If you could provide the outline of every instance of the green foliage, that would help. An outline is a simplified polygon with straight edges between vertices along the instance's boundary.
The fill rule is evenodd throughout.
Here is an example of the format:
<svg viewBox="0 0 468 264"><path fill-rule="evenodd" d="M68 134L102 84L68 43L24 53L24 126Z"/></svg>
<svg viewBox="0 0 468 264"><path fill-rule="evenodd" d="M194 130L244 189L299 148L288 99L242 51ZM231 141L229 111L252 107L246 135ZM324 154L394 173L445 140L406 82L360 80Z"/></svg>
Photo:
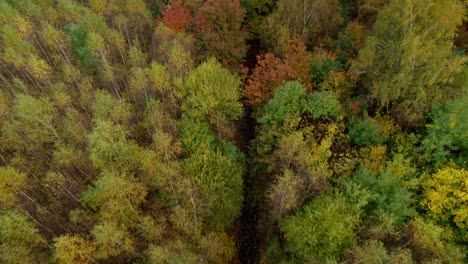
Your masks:
<svg viewBox="0 0 468 264"><path fill-rule="evenodd" d="M212 125L216 127L220 127L230 121L238 119L242 113L242 106L238 101L241 95L240 86L240 80L236 75L231 73L213 58L211 58L189 73L185 79L182 88L182 94L183 102L182 109L186 115L196 120L207 121Z"/></svg>
<svg viewBox="0 0 468 264"><path fill-rule="evenodd" d="M48 98L43 97L38 99L28 95L18 94L14 101L14 105L10 113L10 118L3 124L3 132L6 137L5 139L13 149L25 150L41 148L44 144L57 140L56 133L53 122L56 115L52 104Z"/></svg>
<svg viewBox="0 0 468 264"><path fill-rule="evenodd" d="M111 121L116 123L127 124L132 114L132 110L130 105L124 101L113 98L113 96L108 93L104 91L97 91L95 95L95 101L93 105L93 111L95 120L107 121Z"/></svg>
<svg viewBox="0 0 468 264"><path fill-rule="evenodd" d="M98 120L96 122L96 126L93 131L89 136L89 141L90 159L96 167L102 170L114 170L122 167L128 171L136 170L139 165L140 148L135 143L127 139L127 131L119 125L112 124L111 122Z"/></svg>
<svg viewBox="0 0 468 264"><path fill-rule="evenodd" d="M336 55L330 52L323 50L319 50L314 53L311 60L309 67L309 71L312 76L312 82L317 85L321 83L325 80L328 73L334 70L338 70L341 66L336 59Z"/></svg>
<svg viewBox="0 0 468 264"><path fill-rule="evenodd" d="M384 216L388 217L392 220L386 220L397 226L401 226L407 218L413 216L415 212L411 205L413 200L409 191L403 187L398 177L387 171L377 177L371 173L365 168L361 168L351 180L356 183L362 191L369 194L367 205L363 208L367 213L369 221L374 224L382 222Z"/></svg>
<svg viewBox="0 0 468 264"><path fill-rule="evenodd" d="M235 262L290 263L462 263L467 238L466 149L466 84L467 78L466 55L457 48L467 28L461 26L464 5L459 0L172 0L0 0L0 263L230 263ZM413 204L420 206L416 218ZM347 129L342 120L350 121Z"/></svg>
<svg viewBox="0 0 468 264"><path fill-rule="evenodd" d="M95 67L95 63L92 57L91 51L88 46L87 39L88 34L81 26L74 24L70 24L66 30L66 32L70 35L73 47L73 54L80 62L85 68L91 69Z"/></svg>
<svg viewBox="0 0 468 264"><path fill-rule="evenodd" d="M262 125L267 125L271 127L276 127L281 126L285 119L299 119L302 114L305 113L312 119L320 119L324 120L331 119L340 119L341 115L341 110L339 102L331 93L326 91L320 92L315 92L308 94L305 88L299 83L295 81L292 81L285 84L274 91L274 95L260 112L264 114L257 121Z"/></svg>
<svg viewBox="0 0 468 264"><path fill-rule="evenodd" d="M183 148L189 153L193 153L197 151L200 147L207 147L213 151L217 151L234 161L242 162L244 159L243 154L239 152L235 146L230 142L221 139L217 134L212 131L207 123L201 122L194 122L187 118L182 118L180 125L179 138L181 142Z"/></svg>
<svg viewBox="0 0 468 264"><path fill-rule="evenodd" d="M242 192L242 176L244 172L242 165L219 152L210 150L205 146L200 146L192 155L185 160L183 164L184 172L196 184L201 188L204 202L200 206L207 208L201 213L209 222L222 224L226 226L230 226L236 217L239 215L243 199Z"/></svg>
<svg viewBox="0 0 468 264"><path fill-rule="evenodd" d="M349 136L355 144L360 145L369 146L375 144L383 144L383 139L381 135L382 127L377 121L369 117L364 117L363 119L355 121L350 121L349 126Z"/></svg>
<svg viewBox="0 0 468 264"><path fill-rule="evenodd" d="M255 150L260 159L263 155L271 153L281 137L295 131L299 124L306 105L307 92L299 82L288 82L274 91L274 95L263 108L258 111L259 116L256 121L260 124L258 134L254 142Z"/></svg>
<svg viewBox="0 0 468 264"><path fill-rule="evenodd" d="M39 254L35 252L44 242L44 238L41 237L37 228L24 215L13 212L2 213L0 216L0 260L4 263L10 264L17 263L35 263L41 259Z"/></svg>
<svg viewBox="0 0 468 264"><path fill-rule="evenodd" d="M341 109L340 104L336 97L331 93L327 91L317 91L307 95L307 105L306 110L309 115L314 119L319 119L326 120L330 119L339 120L341 117Z"/></svg>
<svg viewBox="0 0 468 264"><path fill-rule="evenodd" d="M82 194L82 198L84 202L94 210L98 211L100 219L104 221L112 221L126 226L133 225L137 222L140 212L139 207L146 201L145 198L148 192L145 186L128 176L124 175L117 175L110 173L104 173L94 182L94 186Z"/></svg>
<svg viewBox="0 0 468 264"><path fill-rule="evenodd" d="M322 261L336 259L342 255L347 249L353 246L356 241L357 237L356 233L360 222L360 211L357 206L347 203L344 197L340 194L323 194L315 199L305 206L297 214L286 219L281 227L286 241L286 249L301 262Z"/></svg>
<svg viewBox="0 0 468 264"><path fill-rule="evenodd" d="M307 93L304 87L298 82L292 81L293 82L288 82L275 90L273 98L268 101L262 112L265 113L257 120L260 124L269 126L273 128L277 127L282 125L283 121L288 118L294 119L298 119L304 110L306 103Z"/></svg>
<svg viewBox="0 0 468 264"><path fill-rule="evenodd" d="M462 167L466 167L468 159L468 132L468 96L462 96L462 97L448 102L442 107L438 107L433 110L431 114L432 123L428 125L427 134L422 143L426 153L428 154L435 163L435 168L451 160L455 162Z"/></svg>

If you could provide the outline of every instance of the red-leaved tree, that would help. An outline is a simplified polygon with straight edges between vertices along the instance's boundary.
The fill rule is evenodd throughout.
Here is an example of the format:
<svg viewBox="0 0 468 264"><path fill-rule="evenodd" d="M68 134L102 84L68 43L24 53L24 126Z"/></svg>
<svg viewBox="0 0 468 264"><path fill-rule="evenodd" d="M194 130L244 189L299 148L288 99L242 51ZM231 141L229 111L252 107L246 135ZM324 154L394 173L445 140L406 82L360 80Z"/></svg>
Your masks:
<svg viewBox="0 0 468 264"><path fill-rule="evenodd" d="M169 7L163 10L163 17L162 22L176 33L181 32L185 32L192 22L193 17L190 9L184 6L181 0L174 0Z"/></svg>
<svg viewBox="0 0 468 264"><path fill-rule="evenodd" d="M287 81L292 80L298 80L304 83L309 90L312 88L310 81L311 77L309 73L309 62L310 54L307 52L306 47L302 41L295 37L289 41L287 50L283 56L283 59L276 57L273 53L268 53L262 56L257 56L258 62L247 82L246 90L247 102L254 107L261 105L267 101L272 97L273 91Z"/></svg>

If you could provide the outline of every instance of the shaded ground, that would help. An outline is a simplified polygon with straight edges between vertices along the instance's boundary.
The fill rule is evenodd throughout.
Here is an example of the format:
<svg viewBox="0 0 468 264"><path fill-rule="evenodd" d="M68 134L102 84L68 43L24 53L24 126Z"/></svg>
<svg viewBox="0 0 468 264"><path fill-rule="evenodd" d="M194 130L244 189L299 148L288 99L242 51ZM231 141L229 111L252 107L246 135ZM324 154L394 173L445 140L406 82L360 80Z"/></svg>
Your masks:
<svg viewBox="0 0 468 264"><path fill-rule="evenodd" d="M250 141L255 138L255 132L256 120L251 117L252 110L249 106L244 104L244 115L240 122L240 128L242 141L240 145L241 149L245 154L247 158L247 172L244 176L244 196L245 198L239 224L240 226L237 241L239 261L242 264L251 264L258 263L259 257L259 242L257 225L258 227L258 221L259 209L255 202L254 191L254 170L252 170L251 158L249 155L249 151ZM244 64L249 70L249 74L251 73L257 62L256 57L260 52L258 40L248 40L249 49L246 56L246 60Z"/></svg>
<svg viewBox="0 0 468 264"><path fill-rule="evenodd" d="M258 212L258 207L255 203L254 194L253 196L254 185L252 184L254 175L252 173L249 154L248 150L249 142L255 137L255 126L256 124L254 119L250 117L251 112L249 108L245 106L245 114L241 123L241 129L245 144L241 147L247 157L247 172L244 176L244 196L245 198L240 219L240 228L237 240L239 260L241 264L252 264L258 262L259 253L258 249L259 241L257 236Z"/></svg>

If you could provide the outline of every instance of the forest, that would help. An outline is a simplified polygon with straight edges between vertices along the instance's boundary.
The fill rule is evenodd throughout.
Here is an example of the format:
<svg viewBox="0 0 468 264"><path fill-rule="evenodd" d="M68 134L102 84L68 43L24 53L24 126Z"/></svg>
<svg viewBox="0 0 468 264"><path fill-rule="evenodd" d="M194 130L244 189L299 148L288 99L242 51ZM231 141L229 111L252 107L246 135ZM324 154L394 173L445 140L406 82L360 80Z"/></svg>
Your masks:
<svg viewBox="0 0 468 264"><path fill-rule="evenodd" d="M0 264L95 264L100 263L169 264L216 263L225 264L353 264L468 263L468 3L464 0L0 0Z"/></svg>

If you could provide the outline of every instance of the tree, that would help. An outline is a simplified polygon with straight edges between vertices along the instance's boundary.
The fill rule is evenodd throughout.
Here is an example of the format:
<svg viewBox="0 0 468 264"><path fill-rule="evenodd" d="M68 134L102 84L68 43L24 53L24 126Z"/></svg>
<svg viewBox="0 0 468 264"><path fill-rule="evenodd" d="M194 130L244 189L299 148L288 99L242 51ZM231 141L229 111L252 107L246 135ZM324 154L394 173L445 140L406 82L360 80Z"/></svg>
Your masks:
<svg viewBox="0 0 468 264"><path fill-rule="evenodd" d="M296 80L302 83L310 90L311 88L309 70L310 55L306 50L305 45L298 38L294 38L287 42L286 50L284 52L284 59L278 58L274 54L270 53L257 57L258 62L247 82L246 93L248 103L255 107L257 107L263 104L269 100L273 94L273 91L288 81Z"/></svg>
<svg viewBox="0 0 468 264"><path fill-rule="evenodd" d="M171 4L167 9L163 10L163 17L162 22L176 33L181 32L185 32L192 23L192 15L190 9L184 6L181 0L174 0Z"/></svg>
<svg viewBox="0 0 468 264"><path fill-rule="evenodd" d="M98 120L95 127L89 137L89 144L90 158L94 166L104 171L115 170L122 168L128 171L134 171L140 166L140 149L137 144L127 139L127 131L119 125L112 124L111 122L107 121Z"/></svg>
<svg viewBox="0 0 468 264"><path fill-rule="evenodd" d="M3 124L2 130L4 137L4 141L11 150L15 150L17 155L30 155L35 157L34 161L44 161L45 158L44 153L50 153L50 144L54 142L60 143L62 140L55 127L55 122L57 118L57 114L50 100L46 97L36 98L29 95L17 94L8 119ZM35 164L30 162L30 165Z"/></svg>
<svg viewBox="0 0 468 264"><path fill-rule="evenodd" d="M242 106L239 101L241 94L240 87L241 83L239 77L231 73L213 58L211 58L189 73L185 79L182 86L182 109L187 116L195 120L206 121L210 123L216 130L220 131L232 121L236 120L243 114Z"/></svg>
<svg viewBox="0 0 468 264"><path fill-rule="evenodd" d="M379 13L373 32L367 38L365 48L360 51L358 60L353 64L353 72L366 78L371 101L375 101L380 108L391 112L401 125L414 126L420 124L426 113L436 104L452 96L455 89L451 86L455 77L462 68L464 58L455 54L453 50L453 39L456 27L463 21L463 7L460 1L455 0L435 1L422 2L413 0L398 1L394 0Z"/></svg>
<svg viewBox="0 0 468 264"><path fill-rule="evenodd" d="M94 120L110 121L121 124L128 124L130 118L132 114L131 105L122 100L116 99L112 95L105 91L100 90L95 93L95 100L92 108L94 115Z"/></svg>
<svg viewBox="0 0 468 264"><path fill-rule="evenodd" d="M380 241L372 240L366 240L361 246L355 247L352 251L353 259L353 263L372 263L379 264L387 263L390 259L388 255L387 249L386 249L384 244Z"/></svg>
<svg viewBox="0 0 468 264"><path fill-rule="evenodd" d="M353 120L349 122L349 131L348 135L355 144L360 145L369 146L375 144L383 144L383 138L381 134L382 130L382 126L375 120L367 116L360 120Z"/></svg>
<svg viewBox="0 0 468 264"><path fill-rule="evenodd" d="M25 174L19 172L12 168L8 167L0 167L0 208L4 210L9 209L15 207L18 203L17 196L21 189L25 187L27 183L27 179Z"/></svg>
<svg viewBox="0 0 468 264"><path fill-rule="evenodd" d="M293 216L286 218L282 224L281 229L284 234L286 242L285 247L287 251L293 254L300 262L308 262L330 260L338 258L343 254L345 250L353 246L357 238L356 232L360 221L360 211L357 206L347 203L343 196L339 194L323 194L306 205L297 213Z"/></svg>
<svg viewBox="0 0 468 264"><path fill-rule="evenodd" d="M107 172L100 176L88 190L82 194L83 201L94 210L97 210L101 221L113 222L120 226L129 227L136 225L137 222L140 215L139 207L146 202L146 196L148 192L147 188L128 175L116 175L110 172Z"/></svg>
<svg viewBox="0 0 468 264"><path fill-rule="evenodd" d="M242 165L219 152L215 151L211 151L201 144L194 153L183 162L183 168L185 175L191 178L192 182L198 186L202 192L202 204L198 205L202 210L202 216L209 222L216 224L220 224L226 227L230 226L236 217L239 215L243 200L242 189L242 176L244 172Z"/></svg>
<svg viewBox="0 0 468 264"><path fill-rule="evenodd" d="M406 219L414 215L415 211L411 206L413 199L410 192L404 187L402 185L398 177L387 171L377 177L370 172L365 168L361 168L352 179L353 182L358 184L359 188L360 189L370 195L367 200L367 205L363 208L367 213L366 220L375 225L380 223L384 220L390 219L391 224L400 227L404 224Z"/></svg>
<svg viewBox="0 0 468 264"><path fill-rule="evenodd" d="M270 165L269 167L272 171L281 173L291 169L301 179L304 184L304 194L302 195L303 201L309 198L311 192L315 193L319 193L331 174L328 168L328 160L331 155L330 146L333 133L329 136L323 138L320 142L316 142L314 138L309 138L305 132L299 131L283 136L279 141L277 148L272 154L269 161Z"/></svg>
<svg viewBox="0 0 468 264"><path fill-rule="evenodd" d="M239 0L209 0L204 2L203 6L199 9L195 19L195 32L199 49L198 52L201 58L215 57L221 61L223 65L232 70L239 70L243 60L247 51L247 47L245 41L247 34L242 28L242 23L245 15L245 11L241 6Z"/></svg>
<svg viewBox="0 0 468 264"><path fill-rule="evenodd" d="M310 46L326 43L328 39L336 35L343 21L341 14L342 7L340 1L336 0L329 1L325 0L313 0L309 1L295 0L280 0L277 4L277 10L265 20L263 29L266 34L275 36L276 32L281 32L285 30L290 34L298 34L304 42ZM277 42L270 45L273 46L282 44Z"/></svg>
<svg viewBox="0 0 468 264"><path fill-rule="evenodd" d="M4 263L11 264L20 262L23 263L36 263L41 260L46 261L40 255L40 247L44 245L45 239L40 235L38 230L35 225L30 222L24 215L10 211L0 215L0 260Z"/></svg>
<svg viewBox="0 0 468 264"><path fill-rule="evenodd" d="M95 246L89 241L79 236L64 235L54 239L54 257L59 264L87 264L95 262L94 258Z"/></svg>
<svg viewBox="0 0 468 264"><path fill-rule="evenodd" d="M442 106L434 108L430 115L432 120L432 122L426 126L428 127L426 136L422 141L423 147L430 160L436 168L451 160L455 162L461 167L466 168L468 159L468 144L466 140L468 128L468 106L467 102L468 98L466 95L447 102Z"/></svg>
<svg viewBox="0 0 468 264"><path fill-rule="evenodd" d="M315 91L307 95L306 99L307 99L306 113L313 119L318 120L332 120L337 121L341 120L343 113L341 108L340 103L335 96L331 93L327 91Z"/></svg>
<svg viewBox="0 0 468 264"><path fill-rule="evenodd" d="M455 235L455 239L464 242L468 242L468 210L465 205L468 201L468 188L467 184L468 178L468 171L461 169L444 168L439 170L430 177L425 184L424 198L422 202L423 207L428 211L428 216L448 229L452 229Z"/></svg>
<svg viewBox="0 0 468 264"><path fill-rule="evenodd" d="M103 222L93 227L92 234L94 235L96 248L96 253L95 255L97 259L106 259L117 256L122 254L129 253L134 251L134 246L135 242L132 237L129 231L119 226L113 222Z"/></svg>
<svg viewBox="0 0 468 264"><path fill-rule="evenodd" d="M408 242L407 243L408 248L411 249L412 256L416 263L419 263L429 261L435 261L444 263L464 263L463 258L466 258L466 254L463 253L463 249L451 243L444 234L445 230L431 222L418 217L410 221L405 228L403 234Z"/></svg>
<svg viewBox="0 0 468 264"><path fill-rule="evenodd" d="M306 104L307 92L301 84L295 81L291 81L282 86L274 92L274 95L272 99L268 101L263 110L264 115L257 119L261 125L262 124L268 125L272 127L281 126L283 121L290 117L299 118L305 108Z"/></svg>
<svg viewBox="0 0 468 264"><path fill-rule="evenodd" d="M374 24L378 14L380 10L386 6L391 1L387 0L358 0L356 4L356 6L357 16L360 22L364 23L368 29L371 29Z"/></svg>
<svg viewBox="0 0 468 264"><path fill-rule="evenodd" d="M267 199L269 204L270 210L269 214L276 220L293 211L297 209L301 204L304 199L303 198L305 185L302 179L289 170L285 170L283 175L279 175L274 183L270 188L267 193Z"/></svg>

